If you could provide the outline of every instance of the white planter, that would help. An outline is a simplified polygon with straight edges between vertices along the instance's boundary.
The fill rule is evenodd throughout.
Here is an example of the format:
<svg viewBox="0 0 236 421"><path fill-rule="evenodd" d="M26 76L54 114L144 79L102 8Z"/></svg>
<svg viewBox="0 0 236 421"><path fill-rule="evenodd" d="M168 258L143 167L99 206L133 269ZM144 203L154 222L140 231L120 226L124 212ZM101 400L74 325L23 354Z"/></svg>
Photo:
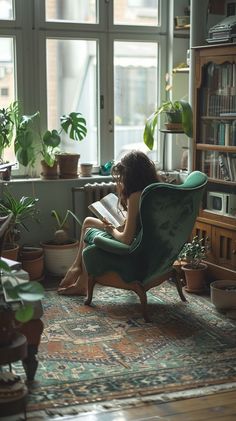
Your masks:
<svg viewBox="0 0 236 421"><path fill-rule="evenodd" d="M211 293L211 302L215 305L218 310L223 311L228 311L234 309L236 309L236 281L230 280L219 280L211 283L210 287Z"/></svg>
<svg viewBox="0 0 236 421"><path fill-rule="evenodd" d="M64 245L54 245L46 243L41 243L44 250L44 257L45 267L46 271L54 275L59 276L64 276L69 268L75 260L78 251L79 245L79 241L73 243Z"/></svg>

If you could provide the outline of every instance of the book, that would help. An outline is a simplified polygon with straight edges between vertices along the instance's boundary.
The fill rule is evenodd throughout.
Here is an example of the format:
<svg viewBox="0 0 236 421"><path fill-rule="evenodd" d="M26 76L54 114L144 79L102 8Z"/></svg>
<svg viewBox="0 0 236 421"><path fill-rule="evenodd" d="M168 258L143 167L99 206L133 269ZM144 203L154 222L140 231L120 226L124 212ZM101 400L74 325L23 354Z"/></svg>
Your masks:
<svg viewBox="0 0 236 421"><path fill-rule="evenodd" d="M20 270L22 267L22 263L18 261L13 260L5 258L1 256L1 261L2 261L8 265L10 271L16 270Z"/></svg>
<svg viewBox="0 0 236 421"><path fill-rule="evenodd" d="M227 160L227 156L225 154L221 153L218 158L221 172L222 176L225 181L230 181L230 176L228 166Z"/></svg>
<svg viewBox="0 0 236 421"><path fill-rule="evenodd" d="M122 210L119 208L118 197L113 193L109 193L109 194L105 196L101 199L98 201L94 202L88 206L89 210L97 217L102 220L104 218L116 228L117 228L123 225L125 221L126 217L126 212Z"/></svg>

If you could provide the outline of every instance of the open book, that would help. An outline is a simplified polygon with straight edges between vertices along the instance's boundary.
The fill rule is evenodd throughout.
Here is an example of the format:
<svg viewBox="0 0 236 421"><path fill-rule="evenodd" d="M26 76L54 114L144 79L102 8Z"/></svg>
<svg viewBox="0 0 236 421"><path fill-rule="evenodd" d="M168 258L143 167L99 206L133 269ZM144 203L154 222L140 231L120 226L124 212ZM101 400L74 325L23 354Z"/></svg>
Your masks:
<svg viewBox="0 0 236 421"><path fill-rule="evenodd" d="M88 206L89 210L93 212L95 216L102 220L104 218L110 222L115 228L117 228L123 225L125 221L126 217L126 212L120 209L119 208L118 202L118 198L114 193L110 193L104 197L98 201L97 201L93 203Z"/></svg>

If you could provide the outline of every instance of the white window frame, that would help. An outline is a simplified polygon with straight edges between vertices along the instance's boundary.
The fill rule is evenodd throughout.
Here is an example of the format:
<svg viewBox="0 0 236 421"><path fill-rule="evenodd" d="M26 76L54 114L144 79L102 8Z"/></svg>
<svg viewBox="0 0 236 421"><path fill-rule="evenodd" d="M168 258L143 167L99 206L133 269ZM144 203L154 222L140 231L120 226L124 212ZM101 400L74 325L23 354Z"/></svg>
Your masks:
<svg viewBox="0 0 236 421"><path fill-rule="evenodd" d="M113 0L99 0L99 23L91 24L84 24L72 22L45 22L45 4L43 0L15 0L15 6L16 20L6 21L0 19L0 36L13 36L16 41L16 63L17 69L16 74L17 96L23 101L25 113L31 114L40 109L40 121L43 130L47 127L46 62L46 38L86 39L97 40L99 45L98 70L98 87L100 91L98 99L98 106L100 95L104 96L104 107L100 112L100 117L98 121L98 132L100 133L99 152L98 158L100 163L113 159L114 147L114 108L113 85L113 41L120 41L158 42L160 48L159 52L158 85L161 89L157 101L158 106L165 95L164 83L168 57L167 52L167 29L168 1L160 0L160 26L149 27L130 25L114 25L112 21L113 17ZM157 157L163 156L160 147L160 141L158 144ZM38 175L40 169L35 167Z"/></svg>

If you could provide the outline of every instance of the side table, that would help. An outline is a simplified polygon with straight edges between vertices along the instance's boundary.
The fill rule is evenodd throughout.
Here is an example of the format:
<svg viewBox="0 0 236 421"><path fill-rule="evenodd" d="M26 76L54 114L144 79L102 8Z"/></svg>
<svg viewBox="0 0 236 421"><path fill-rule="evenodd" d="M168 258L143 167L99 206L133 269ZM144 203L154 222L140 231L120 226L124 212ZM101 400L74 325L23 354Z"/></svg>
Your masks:
<svg viewBox="0 0 236 421"><path fill-rule="evenodd" d="M23 361L27 355L27 340L25 336L17 332L15 336L10 345L0 347L0 365L4 365L8 364L11 372L11 363L21 360ZM27 395L28 391L25 385L22 393L19 397L0 399L0 417L4 417L16 414L23 411L26 420L26 403Z"/></svg>

